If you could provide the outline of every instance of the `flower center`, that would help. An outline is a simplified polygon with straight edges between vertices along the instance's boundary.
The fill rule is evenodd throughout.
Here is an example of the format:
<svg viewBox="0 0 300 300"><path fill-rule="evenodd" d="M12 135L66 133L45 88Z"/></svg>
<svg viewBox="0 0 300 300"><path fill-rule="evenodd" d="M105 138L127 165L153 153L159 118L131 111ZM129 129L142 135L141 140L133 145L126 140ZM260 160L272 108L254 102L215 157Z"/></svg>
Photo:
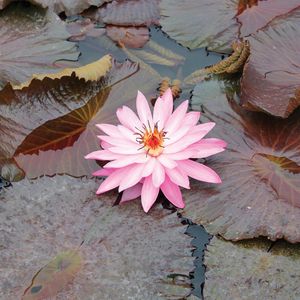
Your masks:
<svg viewBox="0 0 300 300"><path fill-rule="evenodd" d="M138 128L139 132L135 134L138 135L137 142L144 146L141 147L144 148L149 155L153 156L157 156L161 154L163 150L163 143L165 138L165 134L166 134L163 130L159 131L158 128L157 124L155 124L153 131L149 124L149 128L147 128L144 124L143 127L144 131L140 131Z"/></svg>

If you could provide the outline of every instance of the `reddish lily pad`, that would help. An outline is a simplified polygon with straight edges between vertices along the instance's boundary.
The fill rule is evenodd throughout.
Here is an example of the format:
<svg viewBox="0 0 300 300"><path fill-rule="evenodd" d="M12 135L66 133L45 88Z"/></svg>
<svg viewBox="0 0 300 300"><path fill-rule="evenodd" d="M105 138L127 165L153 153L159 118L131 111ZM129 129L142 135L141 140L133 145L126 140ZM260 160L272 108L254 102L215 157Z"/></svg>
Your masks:
<svg viewBox="0 0 300 300"><path fill-rule="evenodd" d="M244 37L257 31L265 26L277 16L281 16L299 7L299 0L284 1L278 0L256 1L258 0L206 0L202 1L194 0L161 0L160 7L162 17L160 21L162 28L169 36L177 41L181 44L191 49L203 47L207 47L213 51L230 52L230 45L235 39Z"/></svg>
<svg viewBox="0 0 300 300"><path fill-rule="evenodd" d="M299 273L300 265L300 250L299 245L292 245L285 242L278 242L272 245L270 241L256 239L252 240L235 243L227 242L214 237L209 244L205 255L206 277L203 294L205 299L211 300L220 299L299 299L300 295L300 290L299 283L300 277Z"/></svg>
<svg viewBox="0 0 300 300"><path fill-rule="evenodd" d="M0 87L8 82L15 83L20 83L26 80L34 74L56 72L60 69L54 63L59 60L77 60L79 53L76 48L76 44L66 41L71 36L66 31L64 23L52 12L45 13L43 10L31 7L24 6L20 5L14 5L0 12Z"/></svg>
<svg viewBox="0 0 300 300"><path fill-rule="evenodd" d="M222 184L215 186L194 183L190 191L184 191L186 207L183 211L183 215L198 223L204 224L209 232L213 234L221 234L225 239L235 240L265 236L272 240L283 238L293 243L300 241L300 136L300 110L296 112L287 119L278 119L265 114L247 111L240 107L231 96L227 99L221 84L215 81L209 81L198 85L194 91L192 101L193 109L202 109L203 113L202 117L203 121L209 120L217 123L212 135L228 141L228 150L208 160L207 165L217 171L222 179Z"/></svg>
<svg viewBox="0 0 300 300"><path fill-rule="evenodd" d="M99 167L95 161L82 159L84 156L99 147L99 142L96 137L98 133L95 124L102 123L111 123L117 120L115 113L118 107L122 105L135 106L136 86L148 95L153 95L159 79L150 74L144 70L140 70L136 74L114 86L110 89L97 87L94 94L88 89L84 89L87 100L87 104L60 117L44 123L29 134L15 152L14 157L19 166L23 169L29 178L34 178L44 175L51 175L64 173L75 176L91 175L93 171L97 170ZM137 71L137 65L131 62L127 62L124 66L120 68L114 73L122 78L127 77ZM73 94L74 90L69 90Z"/></svg>
<svg viewBox="0 0 300 300"><path fill-rule="evenodd" d="M78 139L81 133L85 131L89 122L103 105L107 99L112 85L136 72L138 66L134 63L128 61L124 64L114 63L112 68L111 56L106 56L100 60L81 68L83 74L86 70L86 77L77 77L76 68L72 75L68 74L56 79L45 78L40 80L35 78L28 86L20 90L13 90L8 86L0 92L0 118L1 130L0 163L1 167L9 160L15 157L22 169L26 170L32 168L38 176L44 174L52 175L57 172L64 172L63 169L73 175L87 175L91 172L89 164L82 168L79 163L73 164L72 160L80 162L82 157L86 154L84 145L89 141L86 135L77 151L72 152L71 146L79 143ZM46 152L48 151L47 155L35 166L31 165L33 157ZM96 147L97 143L94 133L90 133L90 147ZM111 114L115 111L108 110ZM18 155L23 155L20 160ZM32 177L30 171L28 176ZM107 117L107 114L101 115ZM94 75L101 76L98 78Z"/></svg>
<svg viewBox="0 0 300 300"><path fill-rule="evenodd" d="M94 180L78 179L65 176L57 176L52 178L44 177L34 181L25 180L14 184L13 188L7 189L0 194L1 246L0 258L2 263L0 277L0 299L20 299L26 288L30 285L35 274L56 255L69 249L78 249L83 261L83 265L70 284L57 294L56 299L134 299L137 295L141 299L181 299L190 295L189 273L194 268L190 248L190 238L184 234L186 227L182 225L176 214L164 209L159 204L147 215L143 212L139 201L111 207L117 194L113 193L99 197L94 194L97 184ZM46 272L47 282L52 282L58 274ZM47 292L42 299L49 298L51 294ZM175 279L172 283L168 279L169 274ZM186 277L186 282L177 279Z"/></svg>
<svg viewBox="0 0 300 300"><path fill-rule="evenodd" d="M249 38L251 48L251 52L248 63L245 66L241 86L241 99L244 107L256 110L261 110L276 116L287 118L300 104L300 60L299 56L300 48L300 26L299 28L300 8L289 15L284 19L272 22L268 27Z"/></svg>

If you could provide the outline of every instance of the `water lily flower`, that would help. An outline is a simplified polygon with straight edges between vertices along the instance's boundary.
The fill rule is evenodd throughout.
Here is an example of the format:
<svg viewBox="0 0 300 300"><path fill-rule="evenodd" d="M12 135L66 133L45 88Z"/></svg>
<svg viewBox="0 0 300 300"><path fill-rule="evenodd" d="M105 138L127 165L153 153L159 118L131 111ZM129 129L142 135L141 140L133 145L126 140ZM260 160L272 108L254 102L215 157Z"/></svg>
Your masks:
<svg viewBox="0 0 300 300"><path fill-rule="evenodd" d="M180 187L189 189L189 177L202 181L212 183L221 183L221 179L212 169L192 159L203 158L224 151L226 144L223 140L214 138L203 138L216 124L212 122L197 125L201 112L188 112L188 100L183 102L173 111L173 100L172 93L169 88L163 95L157 99L152 113L145 97L140 91L137 95L136 102L137 114L125 105L117 110L117 115L120 125L100 124L95 125L106 134L98 136L101 142L102 150L95 151L87 155L86 158L107 161L103 168L93 174L95 176L107 176L98 189L97 195L118 187L119 192L123 192L121 202L129 201L141 196L143 210L147 213L156 200L160 190L170 202L179 208L184 208Z"/></svg>

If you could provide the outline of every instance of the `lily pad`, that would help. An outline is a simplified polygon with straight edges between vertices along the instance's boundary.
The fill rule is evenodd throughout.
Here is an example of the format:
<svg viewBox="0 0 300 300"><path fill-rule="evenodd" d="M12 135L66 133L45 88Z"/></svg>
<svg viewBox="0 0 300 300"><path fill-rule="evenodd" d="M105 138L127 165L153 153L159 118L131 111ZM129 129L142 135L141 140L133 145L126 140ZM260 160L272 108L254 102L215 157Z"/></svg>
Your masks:
<svg viewBox="0 0 300 300"><path fill-rule="evenodd" d="M266 1L248 0L244 1L234 0L206 0L202 1L194 0L161 0L160 7L162 17L160 21L163 31L182 45L192 49L208 46L209 50L221 52L230 52L230 45L236 39L244 37L254 33L265 26L277 16L282 16L299 7L299 0L285 1L278 0Z"/></svg>
<svg viewBox="0 0 300 300"><path fill-rule="evenodd" d="M215 81L208 81L196 86L192 99L192 108L203 111L202 118L204 122L208 120L217 123L212 133L214 137L221 138L228 142L228 150L207 160L206 164L217 172L223 181L222 185L214 186L194 183L190 191L184 191L186 207L183 211L183 215L198 223L204 224L207 230L213 234L221 234L225 239L236 240L264 236L272 240L283 238L294 243L300 241L300 134L300 110L296 112L287 119L280 119L264 114L244 110L230 95L232 87L228 87L228 96L226 97L224 83Z"/></svg>
<svg viewBox="0 0 300 300"><path fill-rule="evenodd" d="M39 164L33 165L31 158L48 150L48 154L39 163L46 168L42 174L54 175L55 171L63 172L63 165L75 176L80 164L72 164L71 161L79 161L86 153L83 145L78 149L79 153L70 151L72 145L78 143L78 138L85 129L90 120L104 104L110 91L112 85L137 71L137 65L128 61L123 64L112 62L112 58L107 55L98 61L76 69L66 69L61 73L40 76L28 83L20 90L13 90L9 85L0 92L0 109L1 113L0 122L2 129L1 133L0 158L0 165L4 166L8 161L12 162L14 156L18 162L20 167L27 172L27 168L33 168L37 172ZM16 175L6 171L6 179L15 179ZM93 136L92 148L97 143ZM90 170L87 165L88 171L79 175L87 175ZM22 154L24 159L18 159L17 156ZM66 148L67 153L73 153L72 155L62 152ZM59 170L55 168L56 165L60 166ZM82 144L86 144L86 139Z"/></svg>
<svg viewBox="0 0 300 300"><path fill-rule="evenodd" d="M241 84L241 99L244 107L254 110L261 110L276 116L287 118L300 104L300 59L299 57L300 45L299 41L300 37L300 28L299 24L300 12L300 7L283 19L274 21L262 31L249 38L251 49L251 53L248 62L245 66Z"/></svg>
<svg viewBox="0 0 300 300"><path fill-rule="evenodd" d="M138 201L111 207L116 196L115 192L105 196L97 197L94 193L97 184L94 180L79 179L63 176L57 176L52 178L44 177L34 181L24 180L14 184L13 189L7 189L0 193L1 245L0 299L19 299L31 282L34 275L56 255L69 249L77 249L84 263L71 284L65 286L64 290L58 294L56 299L138 299L159 299L181 299L190 295L189 273L193 268L193 260L190 254L190 238L184 234L186 226L181 225L176 213L172 213L158 205L146 216L142 210ZM47 272L48 280L52 280L54 274Z"/></svg>
<svg viewBox="0 0 300 300"><path fill-rule="evenodd" d="M285 242L276 242L274 246L270 245L270 241L260 240L246 241L233 244L214 237L207 249L205 257L206 273L206 279L204 287L204 298L209 300L214 299L300 299L300 289L299 285L300 277L299 271L300 267L300 250L299 245L292 245Z"/></svg>
<svg viewBox="0 0 300 300"><path fill-rule="evenodd" d="M27 177L34 178L44 175L51 175L65 173L74 176L83 176L90 175L99 168L96 162L91 160L89 161L83 159L84 156L99 147L99 142L96 137L98 133L96 124L101 123L111 123L117 120L115 113L117 109L122 105L127 105L131 107L135 106L136 90L137 86L148 95L153 95L159 79L142 69L129 78L115 85L110 89L100 85L81 90L85 96L87 101L85 105L75 110L71 110L59 118L53 118L50 122L45 122L29 134L15 152L14 157L19 166L25 171ZM131 75L137 71L137 65L131 62L127 62L123 67L119 66L112 75L118 76L122 79ZM76 84L73 80L74 87L76 92ZM74 94L73 90L69 89L70 93Z"/></svg>
<svg viewBox="0 0 300 300"><path fill-rule="evenodd" d="M10 82L14 84L24 82L34 74L57 72L60 68L54 64L59 60L77 60L79 54L75 44L67 41L70 36L65 28L65 24L61 21L57 15L50 11L46 13L41 9L24 6L20 3L19 5L13 5L6 9L0 12L0 46L1 50L0 57L0 87Z"/></svg>

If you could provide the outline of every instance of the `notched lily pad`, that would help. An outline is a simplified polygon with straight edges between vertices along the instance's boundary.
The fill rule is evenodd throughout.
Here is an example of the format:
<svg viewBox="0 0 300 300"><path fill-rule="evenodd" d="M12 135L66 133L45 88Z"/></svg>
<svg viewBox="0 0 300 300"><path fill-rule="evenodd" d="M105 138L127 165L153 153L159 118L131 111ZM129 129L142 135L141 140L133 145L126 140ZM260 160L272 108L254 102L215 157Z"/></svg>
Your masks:
<svg viewBox="0 0 300 300"><path fill-rule="evenodd" d="M261 240L245 241L233 244L214 237L208 246L205 257L206 273L206 279L204 287L204 299L271 299L298 299L300 296L300 289L299 284L300 276L299 272L300 266L300 250L299 245L292 245L281 241L272 246L269 241Z"/></svg>
<svg viewBox="0 0 300 300"><path fill-rule="evenodd" d="M76 151L72 151L71 146L78 141L80 134L85 130L88 123L104 104L110 91L111 86L136 72L138 68L137 64L128 61L123 64L112 61L112 57L108 55L93 63L76 69L66 69L60 73L37 76L22 88L13 90L9 84L0 93L0 118L1 130L0 164L3 168L8 163L13 163L13 157L17 160L18 165L31 177L30 169L34 170L34 175L51 174L68 172L74 175L88 175L91 171L88 164L82 172L81 159L86 154L85 147L87 139L83 140L83 144ZM33 163L33 158L48 151L49 151L39 163ZM97 141L93 135L91 147L97 147ZM70 163L77 160L76 164ZM24 155L19 159L18 155Z"/></svg>
<svg viewBox="0 0 300 300"><path fill-rule="evenodd" d="M189 273L194 268L190 250L190 238L184 234L186 227L182 225L176 214L164 209L159 204L147 215L143 212L139 200L119 206L111 206L117 196L114 192L98 198L94 193L98 183L91 180L73 178L66 176L57 176L52 178L44 177L34 181L24 180L14 184L14 189L5 189L0 195L0 215L2 234L0 258L2 263L0 275L0 299L20 299L25 289L29 285L37 271L59 253L80 247L79 252L83 259L82 267L70 284L57 294L56 299L128 299L137 297L141 299L181 299L190 295ZM51 285L59 275L65 275L61 268L66 265L66 257L60 255L38 274L33 281L34 294L38 294L46 284ZM69 274L74 274L73 261L64 271L72 270ZM171 283L168 276L175 278Z"/></svg>
<svg viewBox="0 0 300 300"><path fill-rule="evenodd" d="M6 9L0 12L0 46L1 50L0 57L0 87L4 86L8 81L15 85L28 80L33 74L57 72L60 68L54 64L59 60L77 60L79 54L75 44L67 41L70 36L66 30L64 24L57 15L49 11L46 13L41 9L24 6L20 3L19 5L13 5Z"/></svg>
<svg viewBox="0 0 300 300"><path fill-rule="evenodd" d="M300 149L300 110L297 111L287 119L278 119L261 113L245 111L229 94L227 99L224 83L215 81L208 81L196 86L192 99L192 108L203 111L203 121L210 120L217 124L213 132L214 137L222 138L228 142L228 149L212 158L207 160L207 165L215 169L222 179L223 183L217 186L213 186L194 183L190 191L184 191L186 206L182 213L195 222L203 224L209 232L214 234L219 233L226 239L235 240L257 237L261 235L266 236L272 240L283 238L294 243L300 241ZM228 86L228 92L232 93L232 87Z"/></svg>
<svg viewBox="0 0 300 300"><path fill-rule="evenodd" d="M254 110L261 110L276 116L287 118L300 104L300 60L299 56L300 48L300 29L299 24L300 12L300 8L281 20L278 20L271 23L268 27L249 38L251 48L251 52L248 63L245 66L243 76L241 83L241 99L244 107Z"/></svg>
<svg viewBox="0 0 300 300"><path fill-rule="evenodd" d="M239 38L242 38L254 33L265 26L275 18L286 14L299 7L299 0L286 1L276 0L269 1L247 0L205 0L201 1L195 0L161 0L160 7L162 17L160 21L162 28L169 36L188 48L194 49L195 48L206 47L210 50L220 52L230 52L230 46L233 41Z"/></svg>

